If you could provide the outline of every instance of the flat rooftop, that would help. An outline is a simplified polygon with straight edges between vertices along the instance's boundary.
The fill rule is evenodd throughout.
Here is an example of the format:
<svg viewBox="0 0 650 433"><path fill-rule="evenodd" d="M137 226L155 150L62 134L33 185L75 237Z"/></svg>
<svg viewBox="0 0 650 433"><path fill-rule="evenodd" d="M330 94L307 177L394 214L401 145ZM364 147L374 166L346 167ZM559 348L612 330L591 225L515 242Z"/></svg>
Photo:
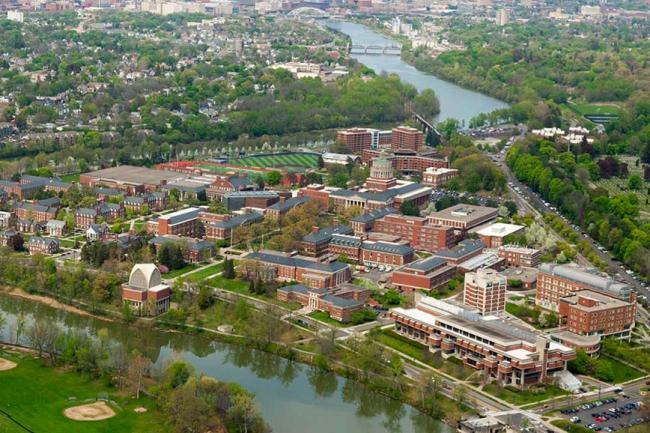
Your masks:
<svg viewBox="0 0 650 433"><path fill-rule="evenodd" d="M86 176L99 180L105 180L120 183L147 184L160 185L169 182L182 179L188 176L175 172L162 170L158 170L142 167L126 165L112 167L82 174Z"/></svg>
<svg viewBox="0 0 650 433"><path fill-rule="evenodd" d="M430 214L429 218L437 218L454 220L467 222L492 216L496 217L497 209L495 208L465 204L458 204L437 212Z"/></svg>
<svg viewBox="0 0 650 433"><path fill-rule="evenodd" d="M488 226L482 229L477 231L477 234L483 236L493 236L504 237L517 232L525 228L524 226L512 224L499 223L495 223Z"/></svg>
<svg viewBox="0 0 650 433"><path fill-rule="evenodd" d="M581 291L576 291L561 298L561 301L568 302L575 308L587 312L602 311L614 308L626 307L632 305L631 303L623 301L619 299L589 290L579 290ZM584 305L579 302L580 299L584 299L597 303L593 305Z"/></svg>

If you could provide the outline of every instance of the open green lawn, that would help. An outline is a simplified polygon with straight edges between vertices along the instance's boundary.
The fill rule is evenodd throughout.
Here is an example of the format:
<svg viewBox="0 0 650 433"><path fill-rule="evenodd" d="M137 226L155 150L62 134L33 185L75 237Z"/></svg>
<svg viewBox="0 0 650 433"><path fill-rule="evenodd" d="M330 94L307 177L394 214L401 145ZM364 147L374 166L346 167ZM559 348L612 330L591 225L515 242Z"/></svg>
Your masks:
<svg viewBox="0 0 650 433"><path fill-rule="evenodd" d="M187 276L192 280L199 281L207 278L211 276L219 273L223 271L223 261L206 267Z"/></svg>
<svg viewBox="0 0 650 433"><path fill-rule="evenodd" d="M347 325L335 319L331 318L329 314L323 311L315 311L311 313L310 312L309 316L317 320L330 325L338 327L343 327Z"/></svg>
<svg viewBox="0 0 650 433"><path fill-rule="evenodd" d="M645 375L642 371L635 369L612 358L602 354L597 360L599 365L608 364L609 366L602 367L613 373L613 380L608 382L615 383L622 383L642 377Z"/></svg>
<svg viewBox="0 0 650 433"><path fill-rule="evenodd" d="M248 295L251 295L248 289L250 282L236 278L234 279L227 279L221 275L217 275L217 276L208 280L209 284L215 287Z"/></svg>
<svg viewBox="0 0 650 433"><path fill-rule="evenodd" d="M314 168L318 168L318 156L313 154L301 153L292 153L288 154L284 154L259 156L252 156L230 161L230 163L234 165L259 167L266 168L280 168L291 167Z"/></svg>
<svg viewBox="0 0 650 433"><path fill-rule="evenodd" d="M392 348L409 356L422 362L428 363L425 354L428 350L427 346L402 336L392 330L383 330L377 337L379 341L387 346Z"/></svg>
<svg viewBox="0 0 650 433"><path fill-rule="evenodd" d="M483 390L508 402L518 405L523 405L542 401L557 396L568 395L568 392L554 385L545 385L537 388L524 390L523 391L511 386L501 387L494 383L484 386Z"/></svg>
<svg viewBox="0 0 650 433"><path fill-rule="evenodd" d="M620 115L621 110L618 106L607 104L599 104L577 103L572 103L568 106L582 116L589 115Z"/></svg>
<svg viewBox="0 0 650 433"><path fill-rule="evenodd" d="M163 424L153 401L145 399L136 400L116 396L114 388L106 386L100 381L90 381L83 375L43 366L40 360L28 356L0 351L0 356L15 362L19 365L14 369L0 372L0 408L34 432L95 433L114 433L118 432L147 433L161 433L169 430ZM99 393L108 393L111 400L116 403L111 405L116 412L116 416L106 420L81 422L68 419L63 414L63 409L95 400ZM4 416L0 415L0 433L26 432ZM143 406L149 410L145 413L134 413L134 407Z"/></svg>
<svg viewBox="0 0 650 433"><path fill-rule="evenodd" d="M162 275L163 279L168 279L175 278L186 273L198 268L199 266L200 265L192 264L188 264L182 268L176 269Z"/></svg>
<svg viewBox="0 0 650 433"><path fill-rule="evenodd" d="M61 180L65 182L77 182L78 184L80 177L80 173L76 173L74 174L70 174L62 176L61 175Z"/></svg>

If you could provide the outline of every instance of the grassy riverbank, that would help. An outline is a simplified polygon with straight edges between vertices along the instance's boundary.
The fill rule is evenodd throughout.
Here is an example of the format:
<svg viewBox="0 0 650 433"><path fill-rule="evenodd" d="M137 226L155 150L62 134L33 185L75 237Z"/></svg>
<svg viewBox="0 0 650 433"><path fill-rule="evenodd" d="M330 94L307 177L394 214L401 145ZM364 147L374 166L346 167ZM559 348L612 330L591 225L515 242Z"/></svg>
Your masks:
<svg viewBox="0 0 650 433"><path fill-rule="evenodd" d="M0 350L0 357L16 363L16 368L0 372L0 416L0 431L4 433L23 433L30 430L34 432L101 433L127 432L138 433L155 433L168 431L162 420L154 402L148 398L132 399L118 393L116 389L107 385L100 380L89 380L86 375L61 369L44 366L42 361L35 358L31 355L12 351ZM63 411L67 408L95 401L99 395L107 395L110 400L109 405L117 415L106 420L81 422L66 418ZM137 407L145 407L147 411L139 414L133 410ZM27 430L19 425L25 426Z"/></svg>

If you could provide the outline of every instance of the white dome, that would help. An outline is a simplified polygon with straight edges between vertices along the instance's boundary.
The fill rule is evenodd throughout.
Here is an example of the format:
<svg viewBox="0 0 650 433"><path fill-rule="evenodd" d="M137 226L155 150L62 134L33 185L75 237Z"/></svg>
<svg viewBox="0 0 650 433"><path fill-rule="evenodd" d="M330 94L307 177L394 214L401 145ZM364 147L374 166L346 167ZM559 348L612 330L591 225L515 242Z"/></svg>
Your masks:
<svg viewBox="0 0 650 433"><path fill-rule="evenodd" d="M152 287L162 284L161 273L155 264L149 263L147 264L136 264L131 271L129 279L129 286L136 289L147 290Z"/></svg>

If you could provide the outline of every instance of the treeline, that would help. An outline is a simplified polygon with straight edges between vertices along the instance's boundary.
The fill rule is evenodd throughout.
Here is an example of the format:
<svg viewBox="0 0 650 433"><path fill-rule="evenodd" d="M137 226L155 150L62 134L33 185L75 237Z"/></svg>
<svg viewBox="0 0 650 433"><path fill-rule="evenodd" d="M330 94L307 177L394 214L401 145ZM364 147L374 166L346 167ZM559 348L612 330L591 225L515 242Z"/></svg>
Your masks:
<svg viewBox="0 0 650 433"><path fill-rule="evenodd" d="M599 242L632 269L646 277L650 278L650 224L639 219L639 204L637 196L633 193L609 196L606 190L601 188L591 189L588 184L589 178L576 175L577 164L575 154L568 152L561 152L561 146L544 140L531 139L517 143L508 153L506 161L516 177L527 184L545 199L556 206L564 215L587 231L591 237Z"/></svg>

